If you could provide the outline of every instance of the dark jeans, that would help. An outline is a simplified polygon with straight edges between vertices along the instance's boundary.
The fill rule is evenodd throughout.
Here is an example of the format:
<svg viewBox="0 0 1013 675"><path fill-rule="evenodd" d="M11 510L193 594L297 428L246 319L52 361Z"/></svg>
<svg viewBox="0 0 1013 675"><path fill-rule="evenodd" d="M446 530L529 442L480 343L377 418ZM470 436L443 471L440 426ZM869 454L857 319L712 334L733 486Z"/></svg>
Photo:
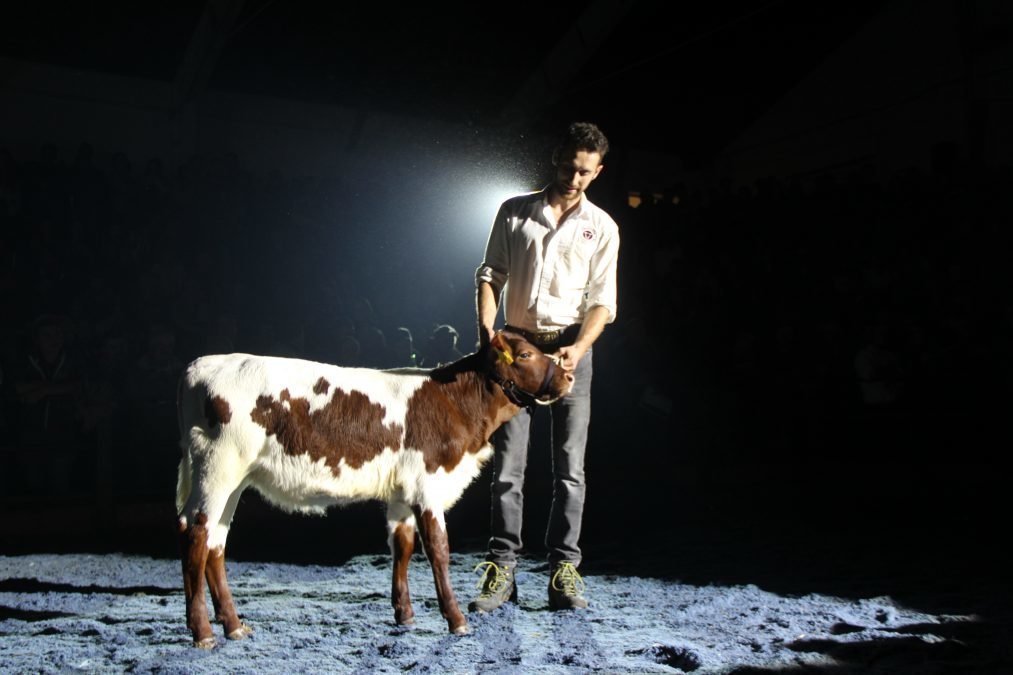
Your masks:
<svg viewBox="0 0 1013 675"><path fill-rule="evenodd" d="M588 350L575 371L575 383L571 393L551 405L553 494L545 543L550 564L566 561L579 565L582 553L578 545L585 497L584 459L591 410L592 350ZM522 544L523 485L530 438L531 410L524 409L499 429L492 438L495 451L492 490L492 523L488 559L498 563L514 564Z"/></svg>

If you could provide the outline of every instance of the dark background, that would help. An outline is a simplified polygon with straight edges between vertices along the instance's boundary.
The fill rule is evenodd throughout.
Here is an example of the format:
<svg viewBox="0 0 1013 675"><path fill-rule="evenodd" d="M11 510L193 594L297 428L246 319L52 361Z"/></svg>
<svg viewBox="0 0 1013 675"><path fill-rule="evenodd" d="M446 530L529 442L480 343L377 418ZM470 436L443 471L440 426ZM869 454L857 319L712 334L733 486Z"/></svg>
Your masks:
<svg viewBox="0 0 1013 675"><path fill-rule="evenodd" d="M64 3L10 7L0 27L2 145L2 303L4 552L71 549L128 550L174 556L175 379L188 359L212 351L250 351L380 367L404 363L391 349L398 326L410 328L423 363L437 359L428 338L440 323L456 327L464 354L474 347L473 278L496 204L481 188L538 189L550 174L551 139L571 119L597 121L614 143L605 173L588 193L621 224L620 315L597 345L585 539L589 553L670 544L694 530L731 538L806 542L817 536L863 550L893 550L914 565L923 555L990 565L1004 498L1012 307L1008 299L1009 150L1000 125L1009 99L998 86L1010 46L1008 17L996 2L785 2L514 3L489 13L464 4L402 8L297 2L173 3L171 8ZM238 510L229 553L240 558L330 560L384 547L382 510L372 503L334 511L325 521L273 513L250 493ZM858 63L890 69L917 45L952 56L951 79L909 94L904 81L866 91ZM819 127L827 148L849 123L885 119L907 134L896 148L886 130L844 160L817 144L791 158L781 142ZM452 544L481 546L487 520L487 471L448 515ZM529 472L529 547L538 552L550 488L542 418ZM784 112L822 103L811 83L842 81L865 117L843 112L832 122ZM30 361L44 332L63 365L51 394L31 402L17 387L43 377ZM951 32L937 35L904 30L904 15L938 15ZM770 166L759 174L729 162L737 142ZM261 134L231 135L270 106L282 109ZM777 142L756 145L749 129L766 118Z"/></svg>
<svg viewBox="0 0 1013 675"><path fill-rule="evenodd" d="M673 4L652 1L546 3L520 2L480 11L462 2L397 8L365 3L350 7L263 0L210 4L221 33L206 40L196 85L359 108L493 129L506 126L555 136L561 124L592 115L617 144L665 151L692 163L703 164L888 4L881 0L838 3L727 0ZM199 34L205 3L191 2L158 8L113 4L56 3L44 10L31 6L11 7L1 28L4 56L171 82L185 69L187 49ZM554 84L547 92L517 107L515 100L540 77Z"/></svg>

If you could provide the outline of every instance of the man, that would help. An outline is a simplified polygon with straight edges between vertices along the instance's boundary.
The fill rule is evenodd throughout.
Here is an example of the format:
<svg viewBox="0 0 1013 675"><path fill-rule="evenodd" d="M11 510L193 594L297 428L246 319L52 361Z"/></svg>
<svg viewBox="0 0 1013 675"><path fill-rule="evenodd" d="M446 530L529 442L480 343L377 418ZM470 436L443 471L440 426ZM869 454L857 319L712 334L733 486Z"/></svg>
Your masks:
<svg viewBox="0 0 1013 675"><path fill-rule="evenodd" d="M580 609L589 605L582 595L584 584L577 570L582 558L579 541L585 494L584 456L590 418L590 392L592 373L592 345L616 313L616 276L619 238L617 225L609 215L588 200L584 192L601 172L609 141L595 124L586 123L571 124L553 154L556 178L542 191L510 198L502 204L492 225L483 262L476 272L479 339L484 346L492 339L500 294L504 295L506 327L524 333L545 352L556 354L562 367L574 373L575 383L571 393L551 406L553 493L545 541L550 565L549 604L551 609ZM492 490L492 529L480 592L468 609L489 612L517 597L514 576L521 539L524 480L532 410L523 410L493 435L495 454Z"/></svg>

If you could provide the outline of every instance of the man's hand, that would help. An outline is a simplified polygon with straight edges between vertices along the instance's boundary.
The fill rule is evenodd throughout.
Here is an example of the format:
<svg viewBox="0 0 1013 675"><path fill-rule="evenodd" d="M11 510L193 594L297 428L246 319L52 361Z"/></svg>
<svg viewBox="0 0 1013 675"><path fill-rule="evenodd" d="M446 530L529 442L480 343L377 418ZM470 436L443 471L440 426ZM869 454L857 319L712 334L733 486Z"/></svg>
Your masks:
<svg viewBox="0 0 1013 675"><path fill-rule="evenodd" d="M571 372L575 370L579 362L589 350L602 331L609 318L609 312L605 307L598 305L593 307L586 313L579 332L573 345L561 347L556 354L559 358L559 364L566 370Z"/></svg>
<svg viewBox="0 0 1013 675"><path fill-rule="evenodd" d="M579 362L586 352L586 349L575 344L568 346L562 347L558 350L557 354L559 361L559 365L566 371L571 372L575 370Z"/></svg>

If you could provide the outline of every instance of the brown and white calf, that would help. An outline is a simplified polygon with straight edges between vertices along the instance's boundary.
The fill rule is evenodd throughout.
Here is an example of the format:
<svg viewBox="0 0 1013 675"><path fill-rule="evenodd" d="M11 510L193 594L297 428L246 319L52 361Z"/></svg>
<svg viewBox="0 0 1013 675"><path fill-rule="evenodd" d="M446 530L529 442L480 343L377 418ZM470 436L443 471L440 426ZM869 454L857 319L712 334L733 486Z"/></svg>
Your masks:
<svg viewBox="0 0 1013 675"><path fill-rule="evenodd" d="M448 576L449 549L444 516L491 455L490 434L527 404L548 404L569 392L574 378L521 336L501 330L487 347L454 363L432 370L346 368L303 360L236 354L205 356L190 363L180 382L178 402L182 449L177 494L187 624L198 647L215 646L203 585L206 578L217 618L229 639L242 639L251 631L238 617L226 579L224 560L227 534L241 493L251 486L276 506L291 511L322 514L329 505L374 499L385 501L393 570L391 599L397 624L414 622L406 572L414 547L416 526L432 568L439 605L452 633L467 633L467 622L456 601Z"/></svg>

